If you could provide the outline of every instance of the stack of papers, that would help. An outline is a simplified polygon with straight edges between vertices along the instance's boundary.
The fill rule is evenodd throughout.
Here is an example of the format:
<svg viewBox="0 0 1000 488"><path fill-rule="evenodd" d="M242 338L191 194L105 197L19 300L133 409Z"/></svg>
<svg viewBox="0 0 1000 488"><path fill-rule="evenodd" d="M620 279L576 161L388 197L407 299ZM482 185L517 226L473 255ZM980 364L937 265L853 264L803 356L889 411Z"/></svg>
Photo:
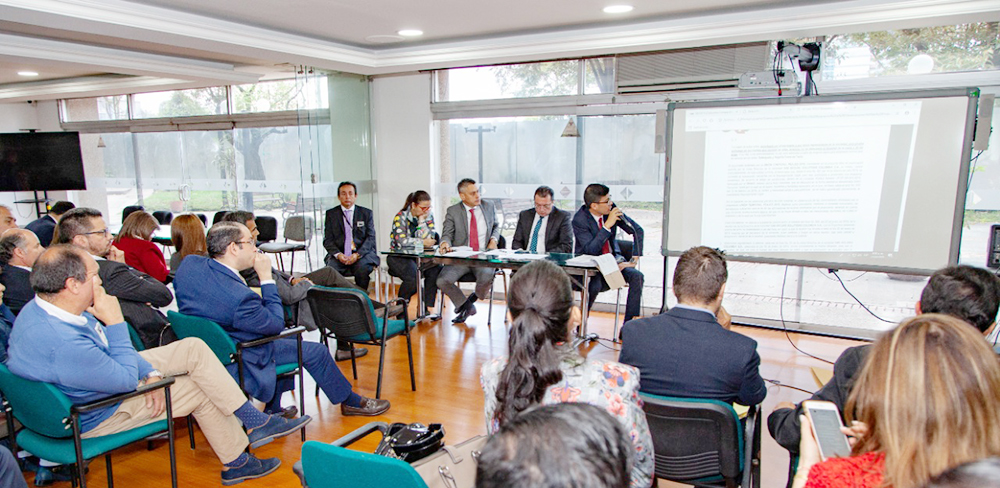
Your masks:
<svg viewBox="0 0 1000 488"><path fill-rule="evenodd" d="M579 255L581 256L576 256L567 260L565 264L568 266L585 267L595 267L597 263L596 264L595 256L587 255Z"/></svg>

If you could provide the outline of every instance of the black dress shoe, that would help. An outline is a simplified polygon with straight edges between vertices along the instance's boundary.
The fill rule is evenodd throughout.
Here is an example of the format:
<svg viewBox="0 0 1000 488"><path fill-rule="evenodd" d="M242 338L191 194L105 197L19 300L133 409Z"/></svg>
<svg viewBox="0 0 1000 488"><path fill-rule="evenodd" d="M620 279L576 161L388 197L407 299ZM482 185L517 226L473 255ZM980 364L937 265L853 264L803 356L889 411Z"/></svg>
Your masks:
<svg viewBox="0 0 1000 488"><path fill-rule="evenodd" d="M388 400L380 399L373 399L362 396L360 406L356 407L349 406L343 402L340 405L343 416L376 416L386 412L390 408L390 404Z"/></svg>
<svg viewBox="0 0 1000 488"><path fill-rule="evenodd" d="M298 416L298 409L295 405L287 407L275 412L267 411L263 412L270 415L278 415L287 419L292 419Z"/></svg>
<svg viewBox="0 0 1000 488"><path fill-rule="evenodd" d="M337 350L335 354L335 361L341 361L351 360L351 351L347 350L348 351ZM359 358L365 356L368 352L367 348L360 347L354 349L355 354L355 358Z"/></svg>
<svg viewBox="0 0 1000 488"><path fill-rule="evenodd" d="M465 323L468 318L469 317L477 313L474 303L468 300L463 306L459 308L457 315L453 318L452 323Z"/></svg>

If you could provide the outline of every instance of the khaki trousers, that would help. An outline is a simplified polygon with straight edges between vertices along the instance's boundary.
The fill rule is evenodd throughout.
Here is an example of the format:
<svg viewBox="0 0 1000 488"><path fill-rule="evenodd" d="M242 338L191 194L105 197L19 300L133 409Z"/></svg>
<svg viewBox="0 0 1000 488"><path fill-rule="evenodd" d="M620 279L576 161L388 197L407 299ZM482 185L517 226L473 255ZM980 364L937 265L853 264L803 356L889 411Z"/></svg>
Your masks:
<svg viewBox="0 0 1000 488"><path fill-rule="evenodd" d="M139 352L153 367L166 375L188 372L186 376L177 376L175 382L171 387L172 413L176 419L193 414L209 443L222 463L230 462L236 459L248 445L248 439L239 421L232 413L248 400L228 372L208 346L201 339L187 338L167 345ZM145 395L123 401L114 414L93 429L83 434L84 438L103 436L131 429L166 418L165 412L154 419L145 404Z"/></svg>

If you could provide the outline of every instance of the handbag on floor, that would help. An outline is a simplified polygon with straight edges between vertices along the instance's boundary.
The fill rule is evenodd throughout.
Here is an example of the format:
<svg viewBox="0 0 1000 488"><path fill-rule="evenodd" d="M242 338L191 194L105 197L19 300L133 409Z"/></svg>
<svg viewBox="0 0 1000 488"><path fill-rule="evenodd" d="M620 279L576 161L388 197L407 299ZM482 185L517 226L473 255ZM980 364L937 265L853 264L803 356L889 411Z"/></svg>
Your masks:
<svg viewBox="0 0 1000 488"><path fill-rule="evenodd" d="M429 488L471 488L475 486L476 471L480 452L488 439L487 435L481 435L469 439L461 443L451 446L445 445L435 453L411 464L425 482Z"/></svg>

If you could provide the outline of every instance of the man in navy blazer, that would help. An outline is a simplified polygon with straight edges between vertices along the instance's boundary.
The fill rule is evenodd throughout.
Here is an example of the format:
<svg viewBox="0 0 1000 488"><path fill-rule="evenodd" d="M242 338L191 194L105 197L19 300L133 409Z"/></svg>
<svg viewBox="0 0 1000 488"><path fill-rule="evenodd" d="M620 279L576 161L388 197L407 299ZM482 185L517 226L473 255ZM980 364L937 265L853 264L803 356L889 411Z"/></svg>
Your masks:
<svg viewBox="0 0 1000 488"><path fill-rule="evenodd" d="M715 400L746 405L759 404L766 396L766 385L759 373L760 358L756 350L756 341L728 329L728 315L721 306L728 274L725 259L719 251L705 247L695 247L685 252L679 259L674 272L673 289L679 304L664 314L632 321L623 326L620 362L637 367L640 371L640 391L648 394Z"/></svg>
<svg viewBox="0 0 1000 488"><path fill-rule="evenodd" d="M180 313L209 319L219 324L236 341L247 341L277 334L284 330L284 313L272 273L270 259L258 252L250 231L245 225L233 222L221 222L212 226L207 235L208 258L193 255L185 258L176 274L174 284ZM291 381L277 383L275 365L293 362L298 358L295 339L281 339L265 345L248 349L243 353L245 386L250 395L268 404L265 412L280 412L280 393L294 388ZM333 404L341 404L342 415L379 415L389 409L389 401L369 399L354 393L325 346L314 342L304 342L302 348L304 366ZM238 272L252 266L260 278L261 294L257 294L248 287ZM236 365L229 365L230 374L237 375Z"/></svg>
<svg viewBox="0 0 1000 488"><path fill-rule="evenodd" d="M66 201L58 201L50 207L48 213L33 221L27 224L25 228L35 233L41 243L45 247L52 245L53 236L56 225L62 215L66 212L76 207L73 203Z"/></svg>
<svg viewBox="0 0 1000 488"><path fill-rule="evenodd" d="M635 266L635 260L629 261L624 258L616 239L616 233L619 228L633 236L633 258L642 254L643 230L638 224L624 215L620 208L615 207L610 198L610 190L605 184L589 184L584 193L584 204L573 217L572 225L575 238L575 254L594 255L613 254L628 285L626 308L623 322L628 322L640 314L641 298L644 276ZM592 306L598 293L609 289L606 280L599 275L591 279L588 294L589 300L588 311Z"/></svg>
<svg viewBox="0 0 1000 488"><path fill-rule="evenodd" d="M324 231L324 247L327 251L326 264L346 276L354 276L356 285L365 290L369 288L371 271L381 263L377 252L374 219L370 209L355 205L357 194L356 184L349 182L341 182L338 188L338 195L341 205L327 210ZM351 235L348 240L348 231Z"/></svg>
<svg viewBox="0 0 1000 488"><path fill-rule="evenodd" d="M45 249L40 243L38 238L31 231L24 229L11 229L3 234L0 238L0 265L2 265L3 273L0 277L0 283L6 288L6 292L3 296L3 303L7 305L13 314L17 315L22 308L36 296L29 281L32 266Z"/></svg>
<svg viewBox="0 0 1000 488"><path fill-rule="evenodd" d="M517 250L527 250L534 253L573 253L573 236L570 216L568 212L556 208L553 203L554 192L549 186L541 186L536 189L533 197L534 201L534 208L525 210L519 213L518 220L511 248Z"/></svg>

